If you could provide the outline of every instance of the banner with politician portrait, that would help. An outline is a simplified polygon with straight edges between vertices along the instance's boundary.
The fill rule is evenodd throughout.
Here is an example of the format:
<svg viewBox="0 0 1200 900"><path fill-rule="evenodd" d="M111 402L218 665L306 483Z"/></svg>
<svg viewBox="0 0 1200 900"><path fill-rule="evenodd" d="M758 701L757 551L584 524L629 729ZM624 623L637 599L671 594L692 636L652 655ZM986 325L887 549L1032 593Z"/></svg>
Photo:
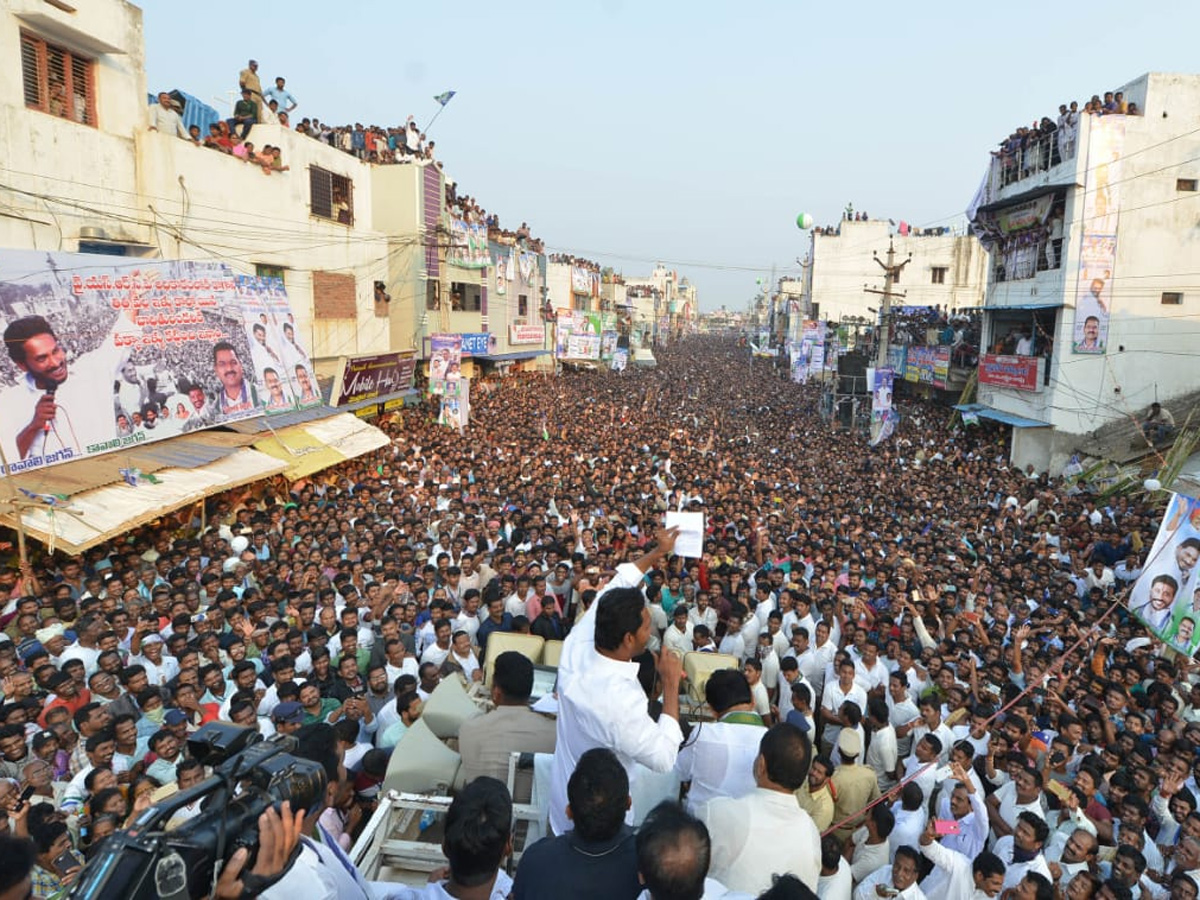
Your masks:
<svg viewBox="0 0 1200 900"><path fill-rule="evenodd" d="M0 354L0 443L12 473L117 450L268 412L278 412L321 403L309 352L298 334L282 280L235 275L225 264L196 261L150 261L90 254L0 251L0 322L7 352Z"/></svg>
<svg viewBox="0 0 1200 900"><path fill-rule="evenodd" d="M1197 564L1200 560L1200 500L1173 493L1164 515L1161 526L1146 561L1129 597L1128 607L1159 639L1188 655L1194 655L1200 645L1200 578L1197 574Z"/></svg>
<svg viewBox="0 0 1200 900"><path fill-rule="evenodd" d="M1116 257L1126 120L1124 114L1090 118L1087 162L1088 180L1083 196L1083 213L1072 349L1077 354L1102 354L1106 352L1112 303L1113 273Z"/></svg>

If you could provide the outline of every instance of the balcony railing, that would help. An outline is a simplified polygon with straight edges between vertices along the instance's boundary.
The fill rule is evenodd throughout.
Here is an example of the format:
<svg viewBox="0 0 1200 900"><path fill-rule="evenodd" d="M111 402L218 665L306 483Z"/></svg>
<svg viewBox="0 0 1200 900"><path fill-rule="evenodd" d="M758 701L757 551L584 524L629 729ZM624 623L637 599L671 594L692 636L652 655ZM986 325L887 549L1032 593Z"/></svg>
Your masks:
<svg viewBox="0 0 1200 900"><path fill-rule="evenodd" d="M993 282L997 283L1032 278L1039 272L1059 269L1062 265L1063 238L1043 238L1035 242L1013 248L1005 253L997 253L998 259L993 268Z"/></svg>
<svg viewBox="0 0 1200 900"><path fill-rule="evenodd" d="M1073 129L1062 129L1049 133L1038 133L1010 140L998 151L994 152L991 170L991 185L994 192L1053 168L1062 162L1074 158L1077 147L1077 131Z"/></svg>

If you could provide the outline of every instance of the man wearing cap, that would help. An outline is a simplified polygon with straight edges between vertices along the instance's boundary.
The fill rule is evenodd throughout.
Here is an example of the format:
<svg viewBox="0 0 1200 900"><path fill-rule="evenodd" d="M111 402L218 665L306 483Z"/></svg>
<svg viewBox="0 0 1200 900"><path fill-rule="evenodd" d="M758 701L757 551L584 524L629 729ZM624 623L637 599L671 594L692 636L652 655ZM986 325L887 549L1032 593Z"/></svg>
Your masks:
<svg viewBox="0 0 1200 900"><path fill-rule="evenodd" d="M57 622L37 630L35 634L37 641L50 657L50 662L57 667L61 666L62 661L61 657L65 649L66 645L64 636L66 627L61 623Z"/></svg>
<svg viewBox="0 0 1200 900"><path fill-rule="evenodd" d="M179 674L178 661L172 656L163 656L164 641L158 633L145 634L136 632L131 644L130 663L145 667L148 683L152 686L162 686ZM143 623L139 623L140 630Z"/></svg>
<svg viewBox="0 0 1200 900"><path fill-rule="evenodd" d="M286 701L276 705L271 714L272 723L277 733L285 735L293 734L303 726L305 718L305 708L297 701Z"/></svg>
<svg viewBox="0 0 1200 900"><path fill-rule="evenodd" d="M263 102L263 96L260 79L257 74L258 64L257 60L250 59L246 68L239 73L239 89L244 92L249 92L255 103L261 106Z"/></svg>
<svg viewBox="0 0 1200 900"><path fill-rule="evenodd" d="M838 736L837 748L841 757L841 764L836 767L831 779L832 791L835 797L834 824L841 823L835 833L842 842L863 822L864 816L860 813L864 807L881 796L876 775L872 769L858 762L862 754L862 739L856 730L844 727Z"/></svg>

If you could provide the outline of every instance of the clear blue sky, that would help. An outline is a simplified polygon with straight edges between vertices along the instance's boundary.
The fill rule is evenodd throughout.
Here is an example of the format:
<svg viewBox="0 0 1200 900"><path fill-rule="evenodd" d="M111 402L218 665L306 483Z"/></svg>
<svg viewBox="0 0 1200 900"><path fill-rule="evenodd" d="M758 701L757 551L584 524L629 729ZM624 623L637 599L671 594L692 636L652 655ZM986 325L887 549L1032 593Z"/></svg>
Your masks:
<svg viewBox="0 0 1200 900"><path fill-rule="evenodd" d="M755 278L794 271L808 240L793 224L797 212L810 212L818 224L835 222L848 200L873 215L920 224L948 224L962 213L980 180L990 149L1014 127L1152 71L1194 71L1195 0L1151 0L1145 3L1012 1L1001 4L950 2L671 2L618 0L508 3L280 0L143 0L149 90L179 88L207 100L236 88L237 74L250 56L259 60L264 83L281 73L301 105L296 113L335 123L400 124L410 112L424 125L438 108L431 97L449 88L459 92L431 130L447 172L510 228L525 219L550 248L582 254L631 275L648 272L656 258L676 267L699 287L702 309L743 308L755 291Z"/></svg>

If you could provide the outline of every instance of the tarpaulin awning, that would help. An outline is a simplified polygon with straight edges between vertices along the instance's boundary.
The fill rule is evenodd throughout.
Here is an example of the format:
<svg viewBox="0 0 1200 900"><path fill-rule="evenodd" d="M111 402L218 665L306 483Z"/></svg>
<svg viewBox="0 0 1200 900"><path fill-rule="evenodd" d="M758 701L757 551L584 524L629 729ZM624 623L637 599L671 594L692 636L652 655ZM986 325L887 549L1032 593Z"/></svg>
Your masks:
<svg viewBox="0 0 1200 900"><path fill-rule="evenodd" d="M492 362L529 359L548 354L548 350L540 349L535 350L519 351L495 354L477 354L475 358Z"/></svg>
<svg viewBox="0 0 1200 900"><path fill-rule="evenodd" d="M66 482L58 476L72 466L103 464L102 483L69 495L60 508L25 509L21 512L20 522L29 536L73 554L118 537L137 527L168 513L215 494L280 473L287 466L275 458L247 447L227 446L227 453L206 463L192 465L185 461L187 450L182 448L176 465L157 466L154 473L157 483L140 481L135 487L123 481L118 469L132 467L126 453L116 453L54 467L54 491L65 494ZM0 515L0 522L14 528L19 527L16 514ZM155 444L156 450L169 455L170 448L179 438ZM46 471L41 471L41 491L47 490ZM22 475L12 479L19 484Z"/></svg>
<svg viewBox="0 0 1200 900"><path fill-rule="evenodd" d="M148 475L168 467L193 468L204 466L230 455L253 442L253 437L217 430L207 430L152 443L139 445L111 453L88 457L54 466L10 475L7 480L16 487L36 493L58 493L71 495L122 481L121 468L136 468Z"/></svg>
<svg viewBox="0 0 1200 900"><path fill-rule="evenodd" d="M388 445L391 439L381 430L351 414L342 412L312 422L274 429L270 436L259 436L253 447L287 464L284 475L293 481Z"/></svg>
<svg viewBox="0 0 1200 900"><path fill-rule="evenodd" d="M1029 311L1061 308L1065 304L1060 300L1037 303L1030 303L1007 305L992 305L983 307L983 311L991 313L1010 311Z"/></svg>
<svg viewBox="0 0 1200 900"><path fill-rule="evenodd" d="M969 404L958 404L953 408L962 413L973 413L982 418L990 419L1021 428L1034 428L1051 427L1049 423L1030 419L975 403Z"/></svg>
<svg viewBox="0 0 1200 900"><path fill-rule="evenodd" d="M1075 182L1065 182L1061 183L1051 184L1039 186L1015 195L991 202L978 208L975 213L988 213L1035 199L1041 196L1075 186Z"/></svg>

